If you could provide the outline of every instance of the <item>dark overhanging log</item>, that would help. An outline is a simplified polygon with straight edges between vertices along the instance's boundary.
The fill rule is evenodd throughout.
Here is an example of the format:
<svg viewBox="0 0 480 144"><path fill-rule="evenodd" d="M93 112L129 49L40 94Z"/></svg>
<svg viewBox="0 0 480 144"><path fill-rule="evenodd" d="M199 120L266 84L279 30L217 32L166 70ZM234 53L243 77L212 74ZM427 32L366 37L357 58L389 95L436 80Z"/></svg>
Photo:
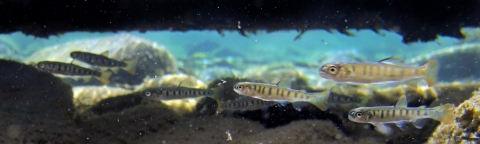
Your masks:
<svg viewBox="0 0 480 144"><path fill-rule="evenodd" d="M33 35L37 37L46 37L72 31L107 32L138 30L142 32L160 30L182 31L195 30L237 30L241 32L263 30L269 31L286 30L298 30L302 32L306 30L319 29L330 30L335 29L344 33L346 29L370 29L376 31L382 29L395 31L402 35L404 42L425 41L434 40L437 35L448 36L459 38L463 38L460 32L460 27L474 27L480 25L480 0L464 0L460 1L444 0L403 1L395 0L248 0L211 0L207 1L185 0L14 0L12 1L0 1L0 33L8 33L20 31L28 35Z"/></svg>

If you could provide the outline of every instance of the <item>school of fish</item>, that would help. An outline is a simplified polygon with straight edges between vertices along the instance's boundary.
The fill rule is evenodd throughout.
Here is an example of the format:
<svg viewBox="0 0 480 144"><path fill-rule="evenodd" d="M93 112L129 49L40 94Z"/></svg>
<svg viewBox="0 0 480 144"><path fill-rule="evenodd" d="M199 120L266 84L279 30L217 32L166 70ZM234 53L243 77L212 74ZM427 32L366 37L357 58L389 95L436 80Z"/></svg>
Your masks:
<svg viewBox="0 0 480 144"><path fill-rule="evenodd" d="M328 90L320 92L308 92L304 90L300 90L292 89L288 80L282 80L275 84L243 81L235 83L231 89L241 96L237 99L226 101L222 100L223 94L221 88L211 88L205 89L189 88L180 86L174 87L158 87L145 89L141 91L141 96L145 99L155 101L162 101L178 99L208 97L217 100L217 114L225 110L242 110L240 111L266 109L272 106L286 106L289 102L298 112L307 105L312 105L323 111L327 110L338 105L345 105L356 106L348 114L348 120L359 123L368 123L374 125L376 130L383 134L390 135L392 129L384 124L391 123L396 124L400 129L404 129L406 123L411 123L417 128L422 128L425 123L425 119L433 119L445 123L453 123L453 109L456 107L452 104L447 104L431 108L422 107L407 107L408 102L405 95L400 97L394 106L384 106L364 107L368 101L368 98L342 95L331 93L338 87L333 87ZM319 76L326 79L339 83L358 85L365 84L370 84L374 85L383 84L406 84L410 86L417 86L422 80L430 87L435 85L439 67L439 62L435 60L431 60L422 66L415 66L404 64L401 60L394 57L390 57L376 62L359 62L355 63L339 62L328 63L321 66L319 70ZM74 59L94 66L99 67L100 71L85 68L71 63L67 63L48 61L39 62L36 66L39 70L56 74L84 77L84 81L88 81L92 76L104 84L108 84L111 73L105 68L109 68L114 73L118 73L118 69L121 68L131 74L135 73L135 61L131 60L125 62L112 59L107 57L108 51L101 54L97 54L78 51L74 51L69 55Z"/></svg>

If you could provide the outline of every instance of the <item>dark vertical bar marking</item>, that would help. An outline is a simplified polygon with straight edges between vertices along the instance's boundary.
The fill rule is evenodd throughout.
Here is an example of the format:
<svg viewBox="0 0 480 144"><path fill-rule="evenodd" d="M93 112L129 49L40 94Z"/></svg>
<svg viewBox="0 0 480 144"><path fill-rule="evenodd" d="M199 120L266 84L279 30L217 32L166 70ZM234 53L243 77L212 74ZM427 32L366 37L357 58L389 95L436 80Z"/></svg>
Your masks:
<svg viewBox="0 0 480 144"><path fill-rule="evenodd" d="M380 117L382 120L384 117L384 110L381 110Z"/></svg>
<svg viewBox="0 0 480 144"><path fill-rule="evenodd" d="M271 94L272 87L269 87L268 92L269 97Z"/></svg>

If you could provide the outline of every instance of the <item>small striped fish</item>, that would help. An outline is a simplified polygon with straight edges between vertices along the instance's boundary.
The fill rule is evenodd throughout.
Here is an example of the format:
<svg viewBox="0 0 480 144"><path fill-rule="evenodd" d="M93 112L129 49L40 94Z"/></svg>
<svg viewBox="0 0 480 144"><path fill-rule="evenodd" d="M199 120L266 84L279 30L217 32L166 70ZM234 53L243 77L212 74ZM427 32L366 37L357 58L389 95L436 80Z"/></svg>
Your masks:
<svg viewBox="0 0 480 144"><path fill-rule="evenodd" d="M248 97L244 97L236 100L224 102L220 100L217 100L217 113L219 113L225 110L255 110L267 108L271 106L277 105L278 103L274 101L264 101L259 99Z"/></svg>
<svg viewBox="0 0 480 144"><path fill-rule="evenodd" d="M92 53L78 51L74 51L70 53L70 57L76 60L78 60L86 63L91 65L105 67L121 67L126 71L131 74L134 74L136 69L136 62L132 60L132 61L123 62L108 58L108 51L105 52L100 55ZM119 72L117 68L111 68L111 70L115 73Z"/></svg>
<svg viewBox="0 0 480 144"><path fill-rule="evenodd" d="M407 107L407 101L404 95L400 97L395 106L389 106L367 107L361 107L353 109L348 113L348 119L351 121L361 123L369 123L374 125L378 131L384 134L391 134L391 129L384 125L386 123L395 123L399 128L403 129L404 124L408 122L413 122L413 125L418 128L422 128L425 123L425 118L431 118L447 124L453 123L454 119L453 112L454 108L455 108L453 104L447 104L439 106L432 108L425 108L425 106L419 107Z"/></svg>
<svg viewBox="0 0 480 144"><path fill-rule="evenodd" d="M234 91L241 95L247 96L267 101L276 101L282 103L287 102L291 102L293 106L298 110L305 105L302 103L293 103L296 102L308 102L316 106L320 109L324 111L327 109L327 102L328 94L326 95L322 93L307 93L304 91L295 90L284 87L279 87L277 83L277 85L268 84L264 83L244 82L239 82L234 85Z"/></svg>
<svg viewBox="0 0 480 144"><path fill-rule="evenodd" d="M342 82L356 84L384 84L401 82L405 82L411 86L415 80L423 79L427 82L428 86L432 86L436 83L436 79L439 68L439 64L436 60L432 60L428 62L424 65L420 67L399 65L386 62L391 58L388 58L375 63L328 63L323 65L320 69L318 74L324 78L332 80L338 82Z"/></svg>
<svg viewBox="0 0 480 144"><path fill-rule="evenodd" d="M79 66L72 64L59 62L47 61L38 62L36 66L39 70L51 73L58 74L74 76L90 76L88 77L83 77L84 81L88 82L92 76L94 77L104 84L108 84L111 73L107 72L101 72L89 69Z"/></svg>
<svg viewBox="0 0 480 144"><path fill-rule="evenodd" d="M206 96L215 96L215 91L212 89L201 89L182 87L161 87L157 88L151 88L147 89L142 92L142 97L150 100L154 100L158 101L165 100L182 99L187 98L194 98Z"/></svg>

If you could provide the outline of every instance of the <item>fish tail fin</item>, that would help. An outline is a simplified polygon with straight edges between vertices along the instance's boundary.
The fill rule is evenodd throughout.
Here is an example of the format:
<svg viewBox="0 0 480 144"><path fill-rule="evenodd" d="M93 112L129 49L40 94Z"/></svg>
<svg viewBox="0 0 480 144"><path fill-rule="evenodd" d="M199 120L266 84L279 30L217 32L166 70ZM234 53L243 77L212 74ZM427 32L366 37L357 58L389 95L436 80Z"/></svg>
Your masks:
<svg viewBox="0 0 480 144"><path fill-rule="evenodd" d="M128 60L130 61L125 61L126 65L127 64L125 68L123 68L124 70L131 74L135 74L136 70L136 64L137 64L136 60Z"/></svg>
<svg viewBox="0 0 480 144"><path fill-rule="evenodd" d="M455 106L452 104L447 104L443 105L435 107L435 109L442 111L442 112L437 115L432 118L436 120L437 120L443 123L449 124L454 122L454 112Z"/></svg>
<svg viewBox="0 0 480 144"><path fill-rule="evenodd" d="M111 72L102 72L101 76L100 77L96 77L98 81L99 80L101 83L105 84L108 84L109 82L109 80L112 74Z"/></svg>
<svg viewBox="0 0 480 144"><path fill-rule="evenodd" d="M217 105L216 115L219 115L224 109L222 107L223 103L224 102L219 99L215 99L217 103L216 105Z"/></svg>
<svg viewBox="0 0 480 144"><path fill-rule="evenodd" d="M323 92L322 92L318 94L316 94L316 98L313 100L309 102L311 103L321 110L324 111L326 111L328 108L328 100L329 92L328 90Z"/></svg>
<svg viewBox="0 0 480 144"><path fill-rule="evenodd" d="M436 60L430 60L430 61L426 63L423 67L423 68L426 72L425 79L429 87L434 85L437 81L437 77L439 69L439 62Z"/></svg>
<svg viewBox="0 0 480 144"><path fill-rule="evenodd" d="M223 95L223 89L219 87L215 87L217 88L211 88L207 89L212 91L212 94L207 96L214 99L222 99Z"/></svg>

